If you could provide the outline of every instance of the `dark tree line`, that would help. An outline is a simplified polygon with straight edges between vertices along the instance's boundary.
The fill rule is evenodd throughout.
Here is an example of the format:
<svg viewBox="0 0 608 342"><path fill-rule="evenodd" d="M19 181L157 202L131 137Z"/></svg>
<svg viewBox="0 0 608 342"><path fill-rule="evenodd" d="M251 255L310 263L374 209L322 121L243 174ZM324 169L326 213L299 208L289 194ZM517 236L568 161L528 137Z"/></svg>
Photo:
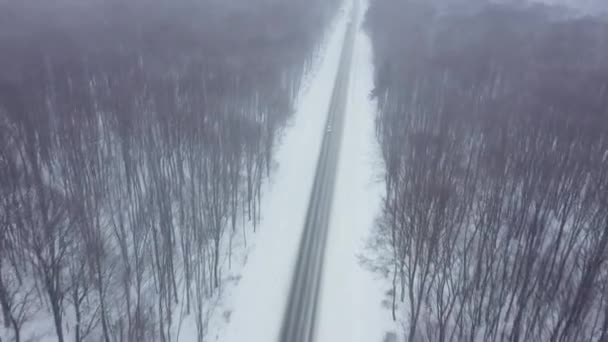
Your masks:
<svg viewBox="0 0 608 342"><path fill-rule="evenodd" d="M271 172L273 151L280 131L289 117L304 74L309 70L323 33L337 5L337 1L142 1L35 2L11 2L0 5L0 234L0 275L1 339L20 342L33 337L23 335L24 326L35 331L51 320L58 341L172 341L186 314L194 318L199 341L204 340L210 301L221 286L224 259L231 255L233 235L247 235L245 221L258 223L262 182Z"/></svg>
<svg viewBox="0 0 608 342"><path fill-rule="evenodd" d="M392 300L393 318L402 320L406 341L608 341L608 58L608 22L605 18L573 17L562 9L540 6L515 6L471 2L451 7L441 1L379 0L372 2L366 19L375 50L376 80L372 95L378 99L377 133L385 166L386 189L375 242L379 262L393 278Z"/></svg>

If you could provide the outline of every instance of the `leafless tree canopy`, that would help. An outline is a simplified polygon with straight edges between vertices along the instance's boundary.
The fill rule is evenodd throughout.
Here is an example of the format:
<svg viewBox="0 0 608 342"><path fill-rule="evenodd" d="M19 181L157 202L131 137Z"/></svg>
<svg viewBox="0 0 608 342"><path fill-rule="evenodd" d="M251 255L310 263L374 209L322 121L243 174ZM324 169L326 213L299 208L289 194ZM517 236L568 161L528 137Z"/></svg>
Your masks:
<svg viewBox="0 0 608 342"><path fill-rule="evenodd" d="M194 316L200 342L205 338L208 304L221 286L223 261L231 255L233 235L246 236L245 220L258 224L262 180L271 172L273 151L281 129L288 119L303 77L318 53L321 37L338 1L232 0L42 1L5 1L0 6L0 318L11 339L20 342L31 336L20 336L25 324L39 324L44 317L51 317L58 341L172 341L184 315Z"/></svg>
<svg viewBox="0 0 608 342"><path fill-rule="evenodd" d="M543 6L511 6L470 2L465 6L435 6L444 1L373 0L367 21L375 52L376 87L372 94L378 101L377 131L385 166L386 190L375 242L377 260L393 278L393 311L402 321L407 341L608 341L608 70L608 24L605 18L574 17L562 9Z"/></svg>

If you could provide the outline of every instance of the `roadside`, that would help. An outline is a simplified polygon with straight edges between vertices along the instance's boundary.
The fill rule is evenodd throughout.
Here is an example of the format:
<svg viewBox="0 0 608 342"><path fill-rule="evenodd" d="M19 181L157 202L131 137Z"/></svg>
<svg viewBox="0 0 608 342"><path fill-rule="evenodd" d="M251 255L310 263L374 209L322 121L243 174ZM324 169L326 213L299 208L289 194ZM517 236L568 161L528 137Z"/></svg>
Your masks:
<svg viewBox="0 0 608 342"><path fill-rule="evenodd" d="M390 288L390 282L364 267L360 261L372 232L375 218L380 209L383 186L381 180L382 164L374 126L375 103L368 98L373 85L372 50L368 35L361 27L368 3L362 0L355 44L343 138L329 229L318 320L317 342L349 341L382 342L387 331L397 331L390 317L390 310L382 305L386 290Z"/></svg>

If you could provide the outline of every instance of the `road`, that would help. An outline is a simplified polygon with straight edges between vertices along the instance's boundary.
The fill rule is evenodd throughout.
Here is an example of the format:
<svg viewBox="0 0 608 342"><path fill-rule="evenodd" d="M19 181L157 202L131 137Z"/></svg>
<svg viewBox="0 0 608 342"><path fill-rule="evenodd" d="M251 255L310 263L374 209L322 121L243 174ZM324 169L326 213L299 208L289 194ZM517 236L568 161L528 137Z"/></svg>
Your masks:
<svg viewBox="0 0 608 342"><path fill-rule="evenodd" d="M310 198L302 237L300 243L297 261L290 290L288 301L280 334L280 342L314 342L318 303L329 220L334 190L334 186L343 128L353 50L355 38L358 1L355 1L345 35L338 69L331 100L320 153L317 165L314 183Z"/></svg>

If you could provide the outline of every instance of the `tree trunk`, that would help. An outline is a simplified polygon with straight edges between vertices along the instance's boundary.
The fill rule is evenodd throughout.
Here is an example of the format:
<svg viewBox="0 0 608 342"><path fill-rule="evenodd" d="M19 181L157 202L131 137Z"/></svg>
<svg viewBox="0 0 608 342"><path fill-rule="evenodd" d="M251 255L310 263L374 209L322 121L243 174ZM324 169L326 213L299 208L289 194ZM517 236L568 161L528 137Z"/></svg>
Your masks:
<svg viewBox="0 0 608 342"><path fill-rule="evenodd" d="M213 268L214 288L218 289L219 285L219 245L220 239L216 238L214 242L214 253Z"/></svg>
<svg viewBox="0 0 608 342"><path fill-rule="evenodd" d="M51 306L56 333L58 342L64 342L64 339L62 327L62 323L61 308L60 308L56 298L51 298Z"/></svg>

